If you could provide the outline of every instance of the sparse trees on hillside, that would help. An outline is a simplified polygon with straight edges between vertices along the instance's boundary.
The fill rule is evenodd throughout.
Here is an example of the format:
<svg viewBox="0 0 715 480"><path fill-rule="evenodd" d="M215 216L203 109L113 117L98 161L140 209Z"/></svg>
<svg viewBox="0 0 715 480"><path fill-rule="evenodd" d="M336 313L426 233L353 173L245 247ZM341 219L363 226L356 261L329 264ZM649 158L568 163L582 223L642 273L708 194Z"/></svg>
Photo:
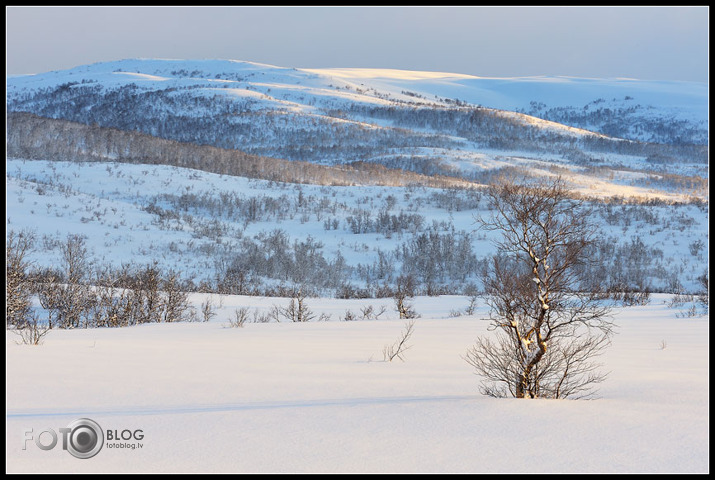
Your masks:
<svg viewBox="0 0 715 480"><path fill-rule="evenodd" d="M163 123L178 122L174 127L187 130L171 140L136 132L142 130L128 125L122 125L122 130L97 126L91 121L88 125L12 111L7 117L7 154L18 158L91 161L103 161L109 157L119 162L157 164L165 164L222 174L296 183L316 183L326 185L378 184L393 185L420 184L443 187L465 185L463 181L452 178L422 175L407 171L388 169L381 165L359 162L337 167L316 164L298 159L288 160L272 156L249 153L235 149L235 144L221 148L191 136L198 131L208 132L206 124L192 125L193 118L183 116L176 118L162 114ZM331 142L342 135L326 135ZM306 138L301 137L301 142L309 142ZM125 105L127 111L132 110Z"/></svg>

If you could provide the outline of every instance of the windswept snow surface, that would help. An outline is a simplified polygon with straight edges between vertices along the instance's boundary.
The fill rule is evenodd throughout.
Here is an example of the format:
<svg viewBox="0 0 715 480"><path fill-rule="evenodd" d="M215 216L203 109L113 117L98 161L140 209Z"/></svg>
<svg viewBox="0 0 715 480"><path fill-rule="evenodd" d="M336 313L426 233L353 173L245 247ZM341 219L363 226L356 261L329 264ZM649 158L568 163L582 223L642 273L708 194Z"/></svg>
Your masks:
<svg viewBox="0 0 715 480"><path fill-rule="evenodd" d="M615 320L620 328L603 360L604 370L611 372L595 400L525 400L488 398L478 393L479 379L461 357L480 335L487 334L483 302L474 315L450 318L447 312L467 306L465 297L418 297L414 306L420 314L404 361L383 362L382 347L397 340L405 322L396 318L390 300L307 299L315 313L338 314L370 305L389 307L384 317L376 321L289 323L248 323L242 328L226 328L229 316L239 305L263 310L288 299L225 296L218 317L207 323L157 324L117 329L52 330L41 346L18 345L14 334L6 333L6 472L152 472L293 472L578 473L707 473L709 469L709 317L676 318L677 310L665 306L668 296L654 295L649 305L615 310ZM108 441L95 457L81 460L58 447L45 451L23 437L52 429L57 432L78 418L94 419L105 433L142 430L142 440ZM41 442L48 445L52 437L45 433ZM192 299L197 306L204 298L195 294Z"/></svg>

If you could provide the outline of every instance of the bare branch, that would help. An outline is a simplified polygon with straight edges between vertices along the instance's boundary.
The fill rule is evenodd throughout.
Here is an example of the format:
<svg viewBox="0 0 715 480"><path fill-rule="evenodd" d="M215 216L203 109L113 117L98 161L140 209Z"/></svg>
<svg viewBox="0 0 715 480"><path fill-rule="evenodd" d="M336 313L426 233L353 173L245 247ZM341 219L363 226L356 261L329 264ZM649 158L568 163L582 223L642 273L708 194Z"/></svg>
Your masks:
<svg viewBox="0 0 715 480"><path fill-rule="evenodd" d="M413 332L415 320L410 320L405 325L405 327L397 341L396 341L391 345L386 345L383 349L383 357L385 361L391 361L395 358L398 358L404 362L403 356L405 351L412 347L406 343L410 338Z"/></svg>

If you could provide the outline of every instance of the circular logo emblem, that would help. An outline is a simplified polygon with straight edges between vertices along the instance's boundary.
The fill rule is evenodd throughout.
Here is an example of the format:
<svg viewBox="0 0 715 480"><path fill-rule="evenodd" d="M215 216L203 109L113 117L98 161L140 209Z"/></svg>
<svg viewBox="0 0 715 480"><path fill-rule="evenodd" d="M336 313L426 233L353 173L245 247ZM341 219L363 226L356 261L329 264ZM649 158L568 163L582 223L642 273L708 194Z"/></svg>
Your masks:
<svg viewBox="0 0 715 480"><path fill-rule="evenodd" d="M81 418L73 422L68 426L70 430L69 439L67 446L68 451L77 458L86 459L93 457L101 450L104 442L104 436L101 428L95 421L85 418Z"/></svg>

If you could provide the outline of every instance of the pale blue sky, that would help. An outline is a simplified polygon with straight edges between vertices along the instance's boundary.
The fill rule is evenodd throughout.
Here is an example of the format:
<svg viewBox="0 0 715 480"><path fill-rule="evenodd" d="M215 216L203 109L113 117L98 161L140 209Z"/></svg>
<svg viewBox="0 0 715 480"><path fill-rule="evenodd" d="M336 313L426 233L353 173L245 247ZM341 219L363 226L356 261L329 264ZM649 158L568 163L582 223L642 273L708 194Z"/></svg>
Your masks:
<svg viewBox="0 0 715 480"><path fill-rule="evenodd" d="M653 80L708 81L709 7L47 7L6 6L6 66L8 74L36 73L125 58L236 59L296 68L359 67L441 71L495 77L549 75L607 78L624 77Z"/></svg>

